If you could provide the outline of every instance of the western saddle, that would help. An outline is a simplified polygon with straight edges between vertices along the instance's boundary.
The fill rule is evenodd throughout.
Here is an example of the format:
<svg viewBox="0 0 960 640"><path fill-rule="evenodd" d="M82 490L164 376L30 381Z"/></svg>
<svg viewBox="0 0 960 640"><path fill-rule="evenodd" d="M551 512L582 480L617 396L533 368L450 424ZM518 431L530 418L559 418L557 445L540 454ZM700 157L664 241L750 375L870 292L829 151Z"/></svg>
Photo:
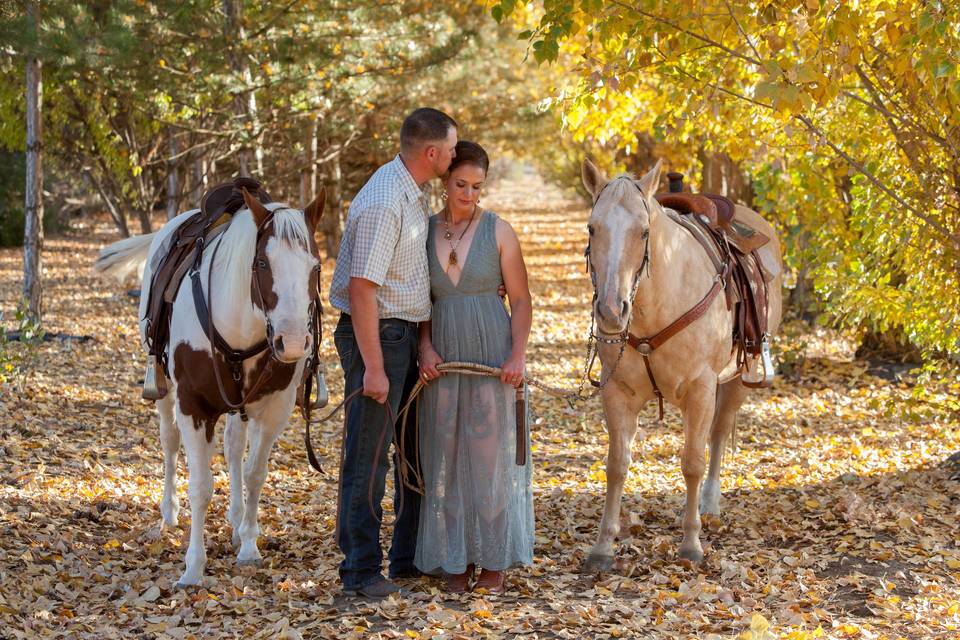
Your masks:
<svg viewBox="0 0 960 640"><path fill-rule="evenodd" d="M273 201L259 181L247 176L210 188L201 198L200 207L172 233L163 246L155 252L151 266L152 276L149 290L145 293L149 296L145 318L145 340L148 351L148 359L142 397L151 400L162 399L168 392L165 381L169 376L167 357L170 321L174 301L184 277L191 268L199 268L204 247L227 228L232 215L245 206L243 196L244 189L265 204Z"/></svg>
<svg viewBox="0 0 960 640"><path fill-rule="evenodd" d="M737 205L727 198L719 195L683 193L683 175L673 172L668 174L669 192L655 196L661 205L678 213L673 219L686 228L704 247L720 273L727 273L724 287L728 308L734 310L734 346L737 357L736 363L743 383L749 387L766 387L772 383L774 370L770 358L768 340L768 283L774 279L770 265L765 265L757 250L769 242L770 238L737 218ZM729 263L730 268L723 269Z"/></svg>

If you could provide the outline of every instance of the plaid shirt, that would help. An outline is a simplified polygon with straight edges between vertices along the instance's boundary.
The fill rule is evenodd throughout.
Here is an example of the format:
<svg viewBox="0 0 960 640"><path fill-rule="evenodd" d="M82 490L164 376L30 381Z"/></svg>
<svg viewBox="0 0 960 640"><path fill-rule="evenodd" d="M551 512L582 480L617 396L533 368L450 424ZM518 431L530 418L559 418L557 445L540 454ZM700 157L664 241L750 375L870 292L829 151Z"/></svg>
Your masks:
<svg viewBox="0 0 960 640"><path fill-rule="evenodd" d="M358 193L350 205L330 290L331 305L344 312L350 313L348 287L351 277L365 278L379 285L376 294L380 318L394 318L416 322L428 320L431 312L430 285L426 246L430 211L425 189L418 187L398 155L394 160L380 167Z"/></svg>

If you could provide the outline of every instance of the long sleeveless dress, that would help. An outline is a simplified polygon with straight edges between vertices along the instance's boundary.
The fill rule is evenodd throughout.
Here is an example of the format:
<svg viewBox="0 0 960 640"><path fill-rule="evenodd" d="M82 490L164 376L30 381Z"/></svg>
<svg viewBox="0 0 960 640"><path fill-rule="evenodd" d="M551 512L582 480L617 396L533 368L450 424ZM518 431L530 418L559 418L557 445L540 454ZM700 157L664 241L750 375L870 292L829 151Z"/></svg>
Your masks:
<svg viewBox="0 0 960 640"><path fill-rule="evenodd" d="M494 377L447 373L425 387L419 406L420 452L425 494L422 500L415 563L424 573L463 573L469 563L491 570L503 570L516 565L533 563L534 524L529 437L525 438L527 464L516 465L516 389ZM475 236L462 263L463 269L455 287L437 259L435 240L438 216L431 217L427 244L433 302L432 321L432 343L444 361L465 361L500 367L510 355L512 339L509 313L497 291L503 280L495 234L497 215L485 210L478 220Z"/></svg>

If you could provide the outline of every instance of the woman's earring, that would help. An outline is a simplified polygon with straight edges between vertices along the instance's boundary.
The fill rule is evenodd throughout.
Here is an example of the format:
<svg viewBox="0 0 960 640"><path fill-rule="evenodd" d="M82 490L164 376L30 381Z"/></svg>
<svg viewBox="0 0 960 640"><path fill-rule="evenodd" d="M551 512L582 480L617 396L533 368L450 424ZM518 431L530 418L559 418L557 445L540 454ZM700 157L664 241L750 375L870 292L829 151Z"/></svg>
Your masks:
<svg viewBox="0 0 960 640"><path fill-rule="evenodd" d="M447 191L444 189L441 194L441 196L442 200L446 201L448 197Z"/></svg>

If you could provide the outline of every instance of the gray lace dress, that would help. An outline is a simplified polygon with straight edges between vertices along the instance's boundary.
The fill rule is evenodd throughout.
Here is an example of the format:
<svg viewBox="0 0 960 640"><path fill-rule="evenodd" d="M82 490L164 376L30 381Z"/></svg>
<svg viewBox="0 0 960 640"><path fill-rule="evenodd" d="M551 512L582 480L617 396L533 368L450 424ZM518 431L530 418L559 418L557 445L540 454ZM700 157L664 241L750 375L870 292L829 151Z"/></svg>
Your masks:
<svg viewBox="0 0 960 640"><path fill-rule="evenodd" d="M462 573L470 562L492 571L533 562L534 527L529 436L526 440L527 464L516 466L515 388L489 376L445 374L425 387L419 405L420 452L425 492L421 507L415 563L425 573ZM476 223L478 227L465 259L459 282L455 287L436 258L435 239L438 217L431 217L427 243L433 303L432 320L432 344L444 361L466 361L501 367L511 352L511 327L509 314L496 289L503 283L495 234L497 215L485 210Z"/></svg>

